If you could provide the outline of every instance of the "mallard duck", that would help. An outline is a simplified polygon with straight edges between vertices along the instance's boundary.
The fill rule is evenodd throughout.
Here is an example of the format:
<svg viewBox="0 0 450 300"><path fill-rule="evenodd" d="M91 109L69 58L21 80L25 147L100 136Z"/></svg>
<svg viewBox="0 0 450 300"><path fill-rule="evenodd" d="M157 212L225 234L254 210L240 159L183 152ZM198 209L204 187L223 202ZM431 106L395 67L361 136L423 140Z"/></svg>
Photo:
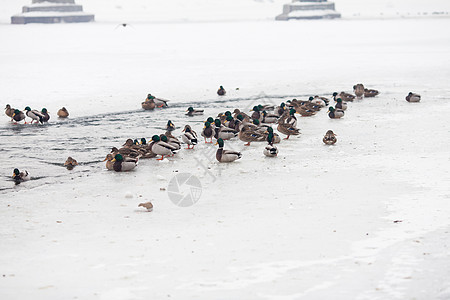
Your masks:
<svg viewBox="0 0 450 300"><path fill-rule="evenodd" d="M338 119L343 117L344 115L344 111L339 109L336 109L332 107L329 107L329 111L328 116L333 119Z"/></svg>
<svg viewBox="0 0 450 300"><path fill-rule="evenodd" d="M254 106L252 110L250 111L254 111L253 112L251 116L251 119L259 119L257 120L261 119L261 115L260 108L258 106Z"/></svg>
<svg viewBox="0 0 450 300"><path fill-rule="evenodd" d="M234 130L230 128L228 128L222 125L219 119L217 119L213 122L215 123L214 133L214 137L217 139L222 138L223 140L227 140L237 136L237 132Z"/></svg>
<svg viewBox="0 0 450 300"><path fill-rule="evenodd" d="M279 117L283 114L286 109L286 105L283 101L279 106L275 108L274 113L275 114Z"/></svg>
<svg viewBox="0 0 450 300"><path fill-rule="evenodd" d="M25 111L26 116L27 116L32 119L30 123L31 123L32 125L33 121L35 121L38 123L43 123L43 121L44 115L40 112L36 110L31 110L31 109L28 105L25 109L26 113Z"/></svg>
<svg viewBox="0 0 450 300"><path fill-rule="evenodd" d="M209 123L207 120L201 134L205 139L205 143L213 143L212 140L214 134L214 130L212 129L210 121ZM210 139L210 142L207 142L207 139Z"/></svg>
<svg viewBox="0 0 450 300"><path fill-rule="evenodd" d="M154 98L153 100L158 108L164 108L168 107L168 106L167 102L170 100L167 100L159 98Z"/></svg>
<svg viewBox="0 0 450 300"><path fill-rule="evenodd" d="M147 202L145 203L141 203L137 206L139 207L143 207L147 209L147 211L151 212L152 210L153 212L153 206L151 202Z"/></svg>
<svg viewBox="0 0 450 300"><path fill-rule="evenodd" d="M67 118L69 115L69 113L65 107L62 107L62 108L58 110L57 114L59 118Z"/></svg>
<svg viewBox="0 0 450 300"><path fill-rule="evenodd" d="M289 124L295 127L297 126L297 117L296 119L295 114L296 110L294 109L290 109L289 112L289 116L286 118L285 123Z"/></svg>
<svg viewBox="0 0 450 300"><path fill-rule="evenodd" d="M225 150L223 149L224 145L224 143L223 139L219 138L217 141L217 143L219 146L219 148L216 153L216 159L220 162L232 162L242 157L242 155L240 152L229 150Z"/></svg>
<svg viewBox="0 0 450 300"><path fill-rule="evenodd" d="M225 88L224 90L223 86L220 86L218 90L217 89L217 94L220 96L224 96L226 93Z"/></svg>
<svg viewBox="0 0 450 300"><path fill-rule="evenodd" d="M46 108L43 108L41 111L41 112L43 115L44 116L42 121L44 122L48 122L50 118L50 117Z"/></svg>
<svg viewBox="0 0 450 300"><path fill-rule="evenodd" d="M133 158L139 158L143 155L138 151L127 147L123 147L119 149L115 147L112 147L111 153L114 155L119 154L123 154L121 155Z"/></svg>
<svg viewBox="0 0 450 300"><path fill-rule="evenodd" d="M333 98L336 102L337 100L337 98L341 98L342 100L346 102L353 101L355 97L355 96L348 93L342 92L338 94L339 93L335 92L333 94Z"/></svg>
<svg viewBox="0 0 450 300"><path fill-rule="evenodd" d="M332 145L336 143L337 141L336 134L334 134L332 130L328 130L323 138L323 142L328 145Z"/></svg>
<svg viewBox="0 0 450 300"><path fill-rule="evenodd" d="M176 128L174 124L173 124L171 120L168 120L166 127L166 131L170 132L175 130Z"/></svg>
<svg viewBox="0 0 450 300"><path fill-rule="evenodd" d="M152 142L150 145L150 150L154 153L158 155L161 155L161 158L156 160L163 160L165 155L166 156L170 156L174 155L177 151L176 147L166 142L162 141L158 135L154 135L151 140Z"/></svg>
<svg viewBox="0 0 450 300"><path fill-rule="evenodd" d="M410 93L406 96L406 100L409 102L420 102L421 98L421 96L420 95L415 93L409 92Z"/></svg>
<svg viewBox="0 0 450 300"><path fill-rule="evenodd" d="M21 111L17 109L15 109L13 114L12 117L12 121L19 122L25 119L25 114Z"/></svg>
<svg viewBox="0 0 450 300"><path fill-rule="evenodd" d="M156 108L156 105L153 99L150 100L146 99L145 101L141 103L142 108L145 110L152 110Z"/></svg>
<svg viewBox="0 0 450 300"><path fill-rule="evenodd" d="M181 148L181 142L174 136L173 136L171 132L167 131L166 131L165 135L167 139L167 143L168 143L176 148L176 150L182 149ZM161 139L161 140L165 141L162 139Z"/></svg>
<svg viewBox="0 0 450 300"><path fill-rule="evenodd" d="M268 135L267 134L267 139L268 145L264 148L263 152L265 156L272 157L276 157L278 153L278 148L273 145L275 136L274 135L273 130L270 126L267 131Z"/></svg>
<svg viewBox="0 0 450 300"><path fill-rule="evenodd" d="M116 154L114 157L113 162L113 167L114 171L119 172L124 172L133 170L137 165L138 161L138 158L134 159L129 157L124 157L120 154Z"/></svg>
<svg viewBox="0 0 450 300"><path fill-rule="evenodd" d="M365 88L364 91L364 97L368 98L369 97L374 97L378 95L379 93L379 91L378 90L370 89Z"/></svg>
<svg viewBox="0 0 450 300"><path fill-rule="evenodd" d="M326 106L326 102L318 97L316 98L311 96L308 101L311 103L312 103L319 106L320 107L324 107Z"/></svg>
<svg viewBox="0 0 450 300"><path fill-rule="evenodd" d="M299 129L298 129L294 126L291 124L285 122L287 118L287 114L286 113L281 117L280 118L278 124L277 129L279 132L284 134L287 135L286 140L289 139L290 135L298 135L300 134Z"/></svg>
<svg viewBox="0 0 450 300"><path fill-rule="evenodd" d="M151 148L149 144L147 144L147 142L145 138L141 138L140 141L140 151L142 154L143 155L139 158L146 159L156 157L156 154L152 152L150 148Z"/></svg>
<svg viewBox="0 0 450 300"><path fill-rule="evenodd" d="M278 116L273 114L268 114L264 109L262 112L262 118L261 122L264 123L276 123L278 120Z"/></svg>
<svg viewBox="0 0 450 300"><path fill-rule="evenodd" d="M358 99L362 99L363 98L365 93L364 89L364 85L360 83L359 83L355 85L354 84L353 89L355 94Z"/></svg>
<svg viewBox="0 0 450 300"><path fill-rule="evenodd" d="M320 100L324 101L326 105L329 105L329 99L325 97L316 95L314 97L315 100Z"/></svg>
<svg viewBox="0 0 450 300"><path fill-rule="evenodd" d="M105 163L107 169L110 170L114 170L113 165L114 167L114 155L110 153L109 153L103 161L106 161L106 165Z"/></svg>
<svg viewBox="0 0 450 300"><path fill-rule="evenodd" d="M64 164L64 165L68 170L72 170L74 167L78 165L77 161L71 157L68 157Z"/></svg>
<svg viewBox="0 0 450 300"><path fill-rule="evenodd" d="M249 146L251 142L261 142L265 140L265 137L263 133L258 132L258 131L253 129L248 126L244 126L240 131L238 135L238 137L241 141L246 142L245 146Z"/></svg>
<svg viewBox="0 0 450 300"><path fill-rule="evenodd" d="M205 110L197 110L192 107L189 107L187 111L187 116L192 116L203 115L204 111Z"/></svg>
<svg viewBox="0 0 450 300"><path fill-rule="evenodd" d="M20 172L19 169L15 168L13 172L12 178L16 184L20 184L21 182L30 180L30 176L28 172L26 171Z"/></svg>
<svg viewBox="0 0 450 300"><path fill-rule="evenodd" d="M8 117L12 118L13 115L15 110L16 109L12 108L11 107L8 103L5 108L5 113Z"/></svg>
<svg viewBox="0 0 450 300"><path fill-rule="evenodd" d="M240 111L240 110L236 108L236 110L235 108L233 112L233 116L236 120L238 117L238 115L241 115L244 121L249 122L250 120L250 116L249 116L245 113Z"/></svg>
<svg viewBox="0 0 450 300"><path fill-rule="evenodd" d="M346 110L347 108L347 103L343 102L341 98L339 98L338 97L337 102L335 106L335 110L336 109Z"/></svg>
<svg viewBox="0 0 450 300"><path fill-rule="evenodd" d="M184 130L183 128L184 135L183 133L182 138L183 142L187 144L187 148L185 149L193 149L194 147L198 142L197 135L195 131L194 132L190 126L191 125L185 125ZM190 148L190 145L192 145L192 148Z"/></svg>

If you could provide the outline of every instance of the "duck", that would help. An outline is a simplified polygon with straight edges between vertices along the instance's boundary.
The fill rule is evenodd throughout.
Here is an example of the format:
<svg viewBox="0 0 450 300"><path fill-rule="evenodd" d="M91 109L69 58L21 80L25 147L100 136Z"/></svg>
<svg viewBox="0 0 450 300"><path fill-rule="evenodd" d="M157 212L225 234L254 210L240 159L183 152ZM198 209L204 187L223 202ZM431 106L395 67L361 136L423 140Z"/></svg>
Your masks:
<svg viewBox="0 0 450 300"><path fill-rule="evenodd" d="M198 142L197 135L195 131L194 132L190 126L191 125L185 125L184 130L183 128L184 135L183 133L182 138L183 142L187 144L187 148L185 149L194 149L194 147ZM192 145L192 148L189 147Z"/></svg>
<svg viewBox="0 0 450 300"><path fill-rule="evenodd" d="M320 107L325 107L327 105L325 101L321 99L317 96L317 98L311 96L308 100L309 102L319 106Z"/></svg>
<svg viewBox="0 0 450 300"><path fill-rule="evenodd" d="M31 110L31 109L28 105L25 109L25 115L32 119L31 122L32 125L33 121L35 121L42 124L43 122L44 115L40 112L36 110Z"/></svg>
<svg viewBox="0 0 450 300"><path fill-rule="evenodd" d="M114 155L110 153L109 153L103 161L107 162L105 164L107 169L110 170L114 170L113 166L114 164Z"/></svg>
<svg viewBox="0 0 450 300"><path fill-rule="evenodd" d="M167 100L159 98L154 98L153 100L158 108L164 108L168 107L168 106L167 102L170 100Z"/></svg>
<svg viewBox="0 0 450 300"><path fill-rule="evenodd" d="M69 113L65 107L62 107L62 108L58 110L57 114L59 118L67 118L69 115Z"/></svg>
<svg viewBox="0 0 450 300"><path fill-rule="evenodd" d="M362 99L364 96L364 85L360 83L357 84L353 86L353 90L355 94L358 99Z"/></svg>
<svg viewBox="0 0 450 300"><path fill-rule="evenodd" d="M161 155L161 158L156 160L163 160L165 155L166 156L170 156L174 155L177 151L176 147L168 143L161 140L160 136L156 135L154 135L151 140L152 143L150 145L150 150L157 155Z"/></svg>
<svg viewBox="0 0 450 300"><path fill-rule="evenodd" d="M250 146L251 141L252 142L261 142L265 140L265 137L263 133L261 133L254 129L248 126L244 126L240 131L238 134L238 138L242 141L247 143L243 145L246 146Z"/></svg>
<svg viewBox="0 0 450 300"><path fill-rule="evenodd" d="M249 116L245 113L240 111L240 110L236 108L236 110L235 108L233 112L233 116L236 120L238 117L238 115L241 115L246 122L249 122L250 120L250 116Z"/></svg>
<svg viewBox="0 0 450 300"><path fill-rule="evenodd" d="M338 119L343 117L344 115L344 111L340 109L336 109L332 107L329 107L329 111L328 116L332 119Z"/></svg>
<svg viewBox="0 0 450 300"><path fill-rule="evenodd" d="M323 138L323 142L328 145L332 145L336 143L337 141L336 135L332 130L328 130Z"/></svg>
<svg viewBox="0 0 450 300"><path fill-rule="evenodd" d="M142 154L140 158L145 159L156 157L156 154L151 151L150 146L147 142L145 138L141 138L139 143L140 145L140 151Z"/></svg>
<svg viewBox="0 0 450 300"><path fill-rule="evenodd" d="M137 206L139 207L143 207L146 208L148 212L149 212L153 211L153 204L150 202L144 202L146 203L141 203Z"/></svg>
<svg viewBox="0 0 450 300"><path fill-rule="evenodd" d="M175 136L174 137L170 131L166 131L165 135L167 139L167 141L170 145L175 146L176 150L182 149L181 148L181 143Z"/></svg>
<svg viewBox="0 0 450 300"><path fill-rule="evenodd" d="M231 150L225 150L223 149L224 145L224 140L220 138L216 141L219 146L219 147L216 153L216 160L222 163L227 162L232 162L242 157L242 155L240 152Z"/></svg>
<svg viewBox="0 0 450 300"><path fill-rule="evenodd" d="M283 114L286 109L286 105L283 101L279 106L275 108L274 113L275 114L279 117Z"/></svg>
<svg viewBox="0 0 450 300"><path fill-rule="evenodd" d="M41 112L44 116L43 118L43 122L48 122L50 118L50 114L49 116L48 112L46 108L43 108L41 111Z"/></svg>
<svg viewBox="0 0 450 300"><path fill-rule="evenodd" d="M287 135L286 140L292 135L298 135L300 134L299 129L298 129L294 126L291 124L285 122L287 118L287 114L285 113L280 119L278 123L277 130L281 133Z"/></svg>
<svg viewBox="0 0 450 300"><path fill-rule="evenodd" d="M266 139L268 143L264 149L263 152L264 155L268 157L276 157L278 153L278 148L273 145L274 143L274 135L273 130L270 126L267 131L268 134Z"/></svg>
<svg viewBox="0 0 450 300"><path fill-rule="evenodd" d="M8 117L12 118L13 115L15 110L16 109L12 108L11 107L8 103L5 108L5 113Z"/></svg>
<svg viewBox="0 0 450 300"><path fill-rule="evenodd" d="M260 108L258 106L254 106L252 110L250 111L254 111L253 112L251 116L251 119L259 119L257 120L261 119L261 115Z"/></svg>
<svg viewBox="0 0 450 300"><path fill-rule="evenodd" d="M10 121L19 122L25 119L25 114L21 111L17 109L15 109L13 114L12 116L12 120Z"/></svg>
<svg viewBox="0 0 450 300"><path fill-rule="evenodd" d="M335 110L336 109L346 110L347 108L347 103L343 102L341 98L339 98L338 97L337 102L335 106Z"/></svg>
<svg viewBox="0 0 450 300"><path fill-rule="evenodd" d="M274 114L268 114L264 109L262 112L262 118L261 123L276 123L278 120L278 116Z"/></svg>
<svg viewBox="0 0 450 300"><path fill-rule="evenodd" d="M226 94L226 90L222 87L224 86L220 86L218 90L217 89L217 94L220 96L224 96Z"/></svg>
<svg viewBox="0 0 450 300"><path fill-rule="evenodd" d="M329 99L325 97L316 95L314 97L315 100L321 100L325 102L326 106L330 105L329 104Z"/></svg>
<svg viewBox="0 0 450 300"><path fill-rule="evenodd" d="M214 122L215 127L214 130L214 137L217 139L221 138L224 140L228 140L232 138L237 136L237 132L234 130L230 128L228 128L222 125L219 119L215 119Z"/></svg>
<svg viewBox="0 0 450 300"><path fill-rule="evenodd" d="M114 171L119 172L125 172L133 170L137 165L138 161L138 159L136 158L124 157L120 154L116 154L114 157L113 162L113 167Z"/></svg>
<svg viewBox="0 0 450 300"><path fill-rule="evenodd" d="M204 111L205 110L197 110L192 107L189 107L187 111L187 116L192 116L203 115Z"/></svg>
<svg viewBox="0 0 450 300"><path fill-rule="evenodd" d="M365 88L364 91L364 97L368 98L369 97L374 97L378 95L379 93L379 91L374 89L369 89Z"/></svg>
<svg viewBox="0 0 450 300"><path fill-rule="evenodd" d="M65 162L64 165L68 170L72 170L74 167L78 165L77 161L71 157L69 156Z"/></svg>
<svg viewBox="0 0 450 300"><path fill-rule="evenodd" d="M421 96L420 95L415 93L409 92L409 93L406 97L406 101L411 102L420 102L421 98Z"/></svg>
<svg viewBox="0 0 450 300"><path fill-rule="evenodd" d="M205 139L205 144L208 143L213 143L212 140L214 133L214 131L212 127L210 122L207 121L204 123L205 125L203 129L201 134ZM210 142L207 141L207 139L210 139Z"/></svg>
<svg viewBox="0 0 450 300"><path fill-rule="evenodd" d="M147 110L154 110L156 107L156 105L153 99L151 99L149 100L148 98L143 102L141 104L142 109Z"/></svg>
<svg viewBox="0 0 450 300"><path fill-rule="evenodd" d="M30 176L28 172L26 170L22 172L18 171L20 170L16 168L13 170L13 174L12 177L16 185L21 183L22 182L30 180Z"/></svg>
<svg viewBox="0 0 450 300"><path fill-rule="evenodd" d="M175 130L176 128L174 124L173 124L171 120L168 120L166 127L166 131L170 132Z"/></svg>
<svg viewBox="0 0 450 300"><path fill-rule="evenodd" d="M342 100L346 102L353 101L355 97L355 96L348 93L342 92L338 94L339 93L335 92L333 94L333 98L336 102L337 98L341 98Z"/></svg>
<svg viewBox="0 0 450 300"><path fill-rule="evenodd" d="M119 149L115 147L112 147L111 153L114 155L119 154L132 158L139 158L143 155L138 151L127 147L123 147Z"/></svg>
<svg viewBox="0 0 450 300"><path fill-rule="evenodd" d="M290 109L289 112L289 116L286 118L285 123L292 125L292 126L297 127L297 118L295 116L296 110L294 109Z"/></svg>

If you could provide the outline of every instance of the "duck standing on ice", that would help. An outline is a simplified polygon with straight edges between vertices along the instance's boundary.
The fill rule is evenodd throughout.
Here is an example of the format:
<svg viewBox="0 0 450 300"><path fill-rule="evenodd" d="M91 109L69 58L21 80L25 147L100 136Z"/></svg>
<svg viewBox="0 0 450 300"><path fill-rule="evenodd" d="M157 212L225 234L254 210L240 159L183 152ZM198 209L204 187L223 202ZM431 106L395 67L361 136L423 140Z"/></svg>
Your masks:
<svg viewBox="0 0 450 300"><path fill-rule="evenodd" d="M44 115L40 112L36 110L31 110L31 109L28 105L25 109L26 113L25 112L26 116L27 116L32 119L30 123L33 124L33 121L35 121L38 123L43 123Z"/></svg>
<svg viewBox="0 0 450 300"><path fill-rule="evenodd" d="M8 103L5 108L5 113L8 117L12 118L13 115L15 110L16 109L12 108L11 107Z"/></svg>
<svg viewBox="0 0 450 300"><path fill-rule="evenodd" d="M184 135L183 133L182 138L183 142L187 144L187 148L185 149L194 149L194 147L198 142L198 140L196 132L191 129L190 125L186 125L184 129L183 128ZM192 148L190 148L190 145L192 145Z"/></svg>
<svg viewBox="0 0 450 300"><path fill-rule="evenodd" d="M25 114L21 111L17 109L15 109L13 114L12 116L12 120L10 121L19 122L25 119Z"/></svg>

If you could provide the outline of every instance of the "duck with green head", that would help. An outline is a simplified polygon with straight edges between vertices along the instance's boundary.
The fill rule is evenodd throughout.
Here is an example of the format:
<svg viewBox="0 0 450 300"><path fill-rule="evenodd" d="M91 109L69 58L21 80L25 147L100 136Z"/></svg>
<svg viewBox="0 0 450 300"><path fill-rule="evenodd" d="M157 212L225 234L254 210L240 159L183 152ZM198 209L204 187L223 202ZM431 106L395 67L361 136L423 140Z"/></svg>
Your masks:
<svg viewBox="0 0 450 300"><path fill-rule="evenodd" d="M205 144L208 143L213 143L212 139L214 134L214 130L212 129L211 124L211 123L207 121L204 123L205 125L203 129L201 134L205 139ZM207 141L207 139L210 139L210 142Z"/></svg>
<svg viewBox="0 0 450 300"><path fill-rule="evenodd" d="M190 116L194 116L203 115L204 111L205 110L200 110L192 108L194 107L189 107L187 110L187 114L185 115Z"/></svg>
<svg viewBox="0 0 450 300"><path fill-rule="evenodd" d="M293 124L286 123L286 121L288 117L288 113L286 111L280 118L278 122L277 130L281 133L287 135L286 140L292 135L298 135L300 134L299 129L295 128L297 127L292 125Z"/></svg>
<svg viewBox="0 0 450 300"><path fill-rule="evenodd" d="M113 162L113 167L114 171L119 172L125 172L133 170L137 165L138 161L138 158L134 159L129 157L124 157L120 154L116 154L112 162Z"/></svg>
<svg viewBox="0 0 450 300"><path fill-rule="evenodd" d="M215 126L214 131L214 137L217 139L222 138L223 140L227 140L237 136L237 132L233 129L226 127L222 125L220 120L219 119L215 119L214 122Z"/></svg>
<svg viewBox="0 0 450 300"><path fill-rule="evenodd" d="M190 125L185 125L185 127L183 130L182 141L187 144L187 148L185 149L194 149L194 146L197 145L198 141L198 138L196 132L193 130L192 129ZM192 148L189 147L192 146Z"/></svg>
<svg viewBox="0 0 450 300"><path fill-rule="evenodd" d="M15 109L12 115L12 117L11 121L18 122L19 122L25 119L25 114L21 111L17 109Z"/></svg>
<svg viewBox="0 0 450 300"><path fill-rule="evenodd" d="M419 94L411 92L409 92L409 93L406 97L406 101L411 102L420 102L421 98L421 96Z"/></svg>
<svg viewBox="0 0 450 300"><path fill-rule="evenodd" d="M40 112L36 110L30 110L32 109L28 106L24 109L26 116L27 116L32 119L30 123L33 124L33 121L36 121L36 123L41 123L42 125L43 121L44 115Z"/></svg>
<svg viewBox="0 0 450 300"><path fill-rule="evenodd" d="M224 145L224 140L220 138L219 137L216 144L220 145L216 153L216 159L220 162L232 162L242 157L242 155L239 151L225 150L223 149Z"/></svg>
<svg viewBox="0 0 450 300"><path fill-rule="evenodd" d="M278 149L272 144L274 144L275 136L272 128L270 126L267 130L267 139L268 145L264 148L263 152L265 156L270 157L276 157L278 153Z"/></svg>
<svg viewBox="0 0 450 300"><path fill-rule="evenodd" d="M157 155L161 155L161 158L156 160L163 160L165 155L166 156L170 156L174 155L177 151L176 147L168 143L161 140L160 136L156 135L153 135L152 140L151 138L150 150Z"/></svg>
<svg viewBox="0 0 450 300"><path fill-rule="evenodd" d="M41 111L41 112L43 115L44 116L42 121L44 122L48 122L50 118L50 114L49 116L48 112L46 108L43 108Z"/></svg>
<svg viewBox="0 0 450 300"><path fill-rule="evenodd" d="M329 107L329 111L328 116L332 119L338 119L343 117L344 115L344 111L339 109L336 109L332 107Z"/></svg>
<svg viewBox="0 0 450 300"><path fill-rule="evenodd" d="M20 172L19 169L15 168L13 172L13 173L12 177L15 183L15 184L19 184L22 182L30 180L30 176L28 172L26 171Z"/></svg>
<svg viewBox="0 0 450 300"><path fill-rule="evenodd" d="M335 109L346 110L347 108L347 103L343 102L341 98L337 98L337 102L335 106Z"/></svg>

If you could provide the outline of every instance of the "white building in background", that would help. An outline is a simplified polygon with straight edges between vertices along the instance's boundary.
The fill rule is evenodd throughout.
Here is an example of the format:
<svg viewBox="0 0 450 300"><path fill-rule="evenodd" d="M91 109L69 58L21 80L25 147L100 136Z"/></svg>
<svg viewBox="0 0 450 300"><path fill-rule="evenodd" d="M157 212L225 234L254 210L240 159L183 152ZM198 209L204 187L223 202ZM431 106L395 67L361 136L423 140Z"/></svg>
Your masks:
<svg viewBox="0 0 450 300"><path fill-rule="evenodd" d="M14 24L41 23L62 23L85 22L89 22L94 21L94 15L83 12L83 6L75 4L75 0L32 0L32 4L28 6L23 6L21 14L18 14L11 17L11 23Z"/></svg>
<svg viewBox="0 0 450 300"><path fill-rule="evenodd" d="M275 20L285 20L283 21L294 19L309 19L340 18L341 14L336 11L334 2L330 2L326 0L294 0L289 4L285 4L283 7L283 13L277 16Z"/></svg>

